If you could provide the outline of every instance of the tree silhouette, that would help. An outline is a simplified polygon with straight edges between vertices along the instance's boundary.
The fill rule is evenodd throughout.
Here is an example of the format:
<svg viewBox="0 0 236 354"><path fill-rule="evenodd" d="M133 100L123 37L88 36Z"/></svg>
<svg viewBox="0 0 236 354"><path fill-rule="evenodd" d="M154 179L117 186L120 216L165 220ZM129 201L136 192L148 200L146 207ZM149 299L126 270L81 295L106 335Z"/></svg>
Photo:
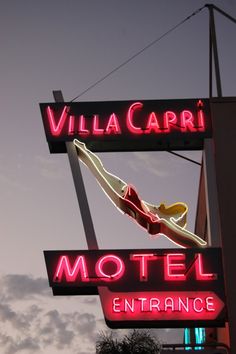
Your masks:
<svg viewBox="0 0 236 354"><path fill-rule="evenodd" d="M113 337L112 333L107 334L101 333L96 343L96 354L161 354L161 345L159 341L149 332L145 330L132 330L129 334L124 336L122 340L118 340Z"/></svg>
<svg viewBox="0 0 236 354"><path fill-rule="evenodd" d="M96 342L96 354L109 354L113 353L116 354L120 354L122 353L120 349L120 344L117 339L114 339L112 333L112 332L109 334L101 333L99 336L98 340Z"/></svg>

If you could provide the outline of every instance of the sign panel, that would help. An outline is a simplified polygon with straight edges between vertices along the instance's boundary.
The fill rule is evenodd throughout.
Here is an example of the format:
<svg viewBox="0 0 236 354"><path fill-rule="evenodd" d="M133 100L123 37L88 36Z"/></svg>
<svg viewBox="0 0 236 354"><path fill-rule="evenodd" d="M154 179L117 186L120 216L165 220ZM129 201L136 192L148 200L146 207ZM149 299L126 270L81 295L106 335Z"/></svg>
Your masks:
<svg viewBox="0 0 236 354"><path fill-rule="evenodd" d="M134 250L58 251L44 251L49 281L54 295L73 295L98 294L97 287L99 287L99 292L106 321L111 328L138 327L185 327L218 326L224 324L226 313L223 274L222 269L221 250L214 248L206 249L156 249Z"/></svg>
<svg viewBox="0 0 236 354"><path fill-rule="evenodd" d="M76 138L85 143L88 148L94 152L117 151L132 151L136 150L140 151L165 150L171 149L180 150L202 149L203 145L203 139L207 137L211 137L211 127L209 99L198 99L164 100L109 101L107 102L74 102L52 103L41 103L40 106L45 132L51 153L66 153L65 142L74 140Z"/></svg>

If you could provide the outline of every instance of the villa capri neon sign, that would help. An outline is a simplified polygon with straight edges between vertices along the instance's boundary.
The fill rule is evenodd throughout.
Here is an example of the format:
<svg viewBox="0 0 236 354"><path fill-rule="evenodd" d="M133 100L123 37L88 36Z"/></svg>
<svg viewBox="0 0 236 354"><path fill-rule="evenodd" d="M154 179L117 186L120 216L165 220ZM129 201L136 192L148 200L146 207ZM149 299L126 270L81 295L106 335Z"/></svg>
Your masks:
<svg viewBox="0 0 236 354"><path fill-rule="evenodd" d="M49 251L44 252L49 281L54 295L93 295L99 293L106 323L112 328L139 327L160 327L164 328L222 326L226 319L226 311L221 253L220 249L208 248L205 240L186 229L186 223L188 208L185 203L179 202L169 205L162 204L153 205L141 199L134 187L106 170L95 152L164 150L173 149L180 150L202 149L205 138L212 137L209 100L198 98L181 100L146 100L99 102L78 102L44 103L40 105L46 136L51 153L66 153L67 149L66 142L72 142L76 148L78 157L89 169L105 193L118 209L129 216L151 235L163 234L181 249L109 250Z"/></svg>
<svg viewBox="0 0 236 354"><path fill-rule="evenodd" d="M202 250L196 249L174 250L167 249L158 250L154 249L136 250L63 251L44 251L50 285L55 295L74 295L97 294L97 287L103 287L103 308L105 319L110 327L129 327L130 325L164 327L167 321L169 327L194 326L198 325L211 326L222 324L225 318L225 304L224 285L222 271L221 253L219 249L210 248Z"/></svg>
<svg viewBox="0 0 236 354"><path fill-rule="evenodd" d="M150 150L183 149L181 150L201 149L203 145L203 139L211 136L211 126L210 117L209 100L205 99L185 99L183 100L146 100L102 102L86 102L44 103L40 105L45 131L51 152L66 152L65 145L65 141L71 141L76 138L81 141L85 142L88 147L93 151L117 151Z"/></svg>

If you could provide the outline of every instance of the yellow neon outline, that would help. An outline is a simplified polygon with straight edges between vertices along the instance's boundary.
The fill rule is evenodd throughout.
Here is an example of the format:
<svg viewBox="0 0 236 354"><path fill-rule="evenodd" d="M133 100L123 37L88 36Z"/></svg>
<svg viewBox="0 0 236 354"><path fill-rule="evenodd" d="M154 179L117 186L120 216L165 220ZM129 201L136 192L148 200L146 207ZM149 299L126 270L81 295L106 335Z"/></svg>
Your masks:
<svg viewBox="0 0 236 354"><path fill-rule="evenodd" d="M203 239L191 232L185 229L188 209L187 204L179 202L168 206L162 203L158 206L150 204L142 200L141 201L142 209L139 213L147 215L151 218L153 217L153 223L157 222L160 226L160 230L157 234L163 234L174 243L184 248L199 247L204 247L208 244ZM77 149L79 159L87 166L98 182L103 190L116 207L124 214L124 197L127 191L128 184L118 177L108 172L104 167L99 157L88 149L85 144L76 139L73 142ZM151 235L150 225L147 225L146 229ZM136 215L131 213L129 215L136 220Z"/></svg>

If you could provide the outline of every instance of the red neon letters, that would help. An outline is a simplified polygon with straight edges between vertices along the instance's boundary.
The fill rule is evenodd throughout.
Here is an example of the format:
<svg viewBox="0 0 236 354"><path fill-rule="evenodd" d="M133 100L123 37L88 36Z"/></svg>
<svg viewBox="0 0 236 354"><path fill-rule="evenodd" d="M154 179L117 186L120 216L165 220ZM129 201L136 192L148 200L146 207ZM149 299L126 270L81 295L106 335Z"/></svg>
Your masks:
<svg viewBox="0 0 236 354"><path fill-rule="evenodd" d="M213 292L209 291L195 292L190 291L176 292L138 292L118 293L114 294L107 289L103 297L107 299L104 303L104 312L107 319L111 321L123 321L121 320L132 321L139 320L146 321L168 321L172 320L176 321L183 320L213 320L217 317L224 306L224 304L218 296Z"/></svg>
<svg viewBox="0 0 236 354"><path fill-rule="evenodd" d="M115 282L123 277L130 266L130 262L135 266L136 274L133 274L133 277L141 282L149 282L149 266L155 267L156 271L159 272L163 269L162 281L186 281L189 276L189 270L186 266L186 256L182 253L166 253L163 257L152 253L131 253L129 257L129 261L125 263L121 257L113 254L107 254L97 259L92 270L85 255L80 255L75 258L77 259L71 260L66 254L59 257L53 278L53 282L58 283L62 282L77 283L89 282L92 283ZM204 272L204 261L202 253L197 253L194 258L190 268L194 270L194 278L199 281L211 281L217 279L217 274Z"/></svg>
<svg viewBox="0 0 236 354"><path fill-rule="evenodd" d="M134 103L129 107L127 115L127 119L126 121L128 129L134 134L141 134L143 133L141 128L135 126L133 121L134 117L134 111L143 107L143 104L139 102L135 102L137 103Z"/></svg>
<svg viewBox="0 0 236 354"><path fill-rule="evenodd" d="M196 259L195 263L196 269L196 279L199 280L213 280L217 279L217 274L211 273L204 273L203 269L202 254L198 253Z"/></svg>
<svg viewBox="0 0 236 354"><path fill-rule="evenodd" d="M157 258L157 256L153 254L131 254L130 257L131 260L135 261L139 261L140 265L140 281L147 281L148 279L148 261L151 260L156 260Z"/></svg>
<svg viewBox="0 0 236 354"><path fill-rule="evenodd" d="M95 295L99 294L107 325L112 328L133 327L159 327L164 328L167 324L168 328L187 326L193 327L198 326L217 326L224 323L227 309L225 303L224 284L221 253L219 249L210 248L206 250L186 249L96 250L60 251L45 251L45 257L50 284L54 295Z"/></svg>
<svg viewBox="0 0 236 354"><path fill-rule="evenodd" d="M156 116L155 112L151 112L148 118L147 126L146 127L145 134L150 134L152 132L156 133L160 133L161 132L160 127L157 116Z"/></svg>
<svg viewBox="0 0 236 354"><path fill-rule="evenodd" d="M56 122L56 118L55 120L54 114L49 105L47 108L47 114L50 127L51 133L53 136L59 136L61 133L66 121L67 117L67 106L64 106L64 107L57 123ZM68 133L70 136L70 131L72 131L72 127L73 128L71 124L69 124L69 129Z"/></svg>
<svg viewBox="0 0 236 354"><path fill-rule="evenodd" d="M121 258L114 255L105 255L98 260L96 264L96 273L99 278L104 280L105 281L116 280L122 277L124 273L125 269L124 263L123 262ZM104 268L104 266L109 262L111 262L115 264L116 266L116 270L114 273L110 274L105 273Z"/></svg>
<svg viewBox="0 0 236 354"><path fill-rule="evenodd" d="M179 111L167 110L161 113L152 111L144 113L141 111L146 109L143 102L135 102L128 106L124 116L113 112L105 118L101 119L99 114L95 113L86 118L86 114L74 115L70 115L69 106L64 106L61 110L61 112L54 112L51 106L47 106L46 113L50 134L54 137L59 137L60 135L77 136L81 136L85 137L88 135L100 136L105 135L113 135L130 134L135 135L148 134L167 134L167 133L179 131L183 133L190 132L205 132L205 118L203 108L203 102L199 100L196 105L195 111L191 111L186 109Z"/></svg>
<svg viewBox="0 0 236 354"><path fill-rule="evenodd" d="M162 293L155 297L151 297L149 293L144 292L141 297L137 297L133 298L128 296L117 297L113 298L112 305L113 311L117 313L122 312L146 312L144 311L153 312L153 311L160 312L173 312L200 313L204 311L209 312L215 312L216 310L213 300L213 296L209 296L209 294L203 294L197 296L186 292L179 293L177 296L176 292L171 294L165 293L165 297Z"/></svg>
<svg viewBox="0 0 236 354"><path fill-rule="evenodd" d="M81 281L89 281L88 275L87 268L84 256L78 256L72 266L67 256L66 255L60 257L54 278L54 282L61 282L63 275L65 276L67 282L74 282L77 280L78 276L79 274L81 278Z"/></svg>
<svg viewBox="0 0 236 354"><path fill-rule="evenodd" d="M165 273L165 280L186 280L186 276L185 273L186 269L185 264L185 254L167 254L167 255L164 259L165 265L164 269Z"/></svg>

